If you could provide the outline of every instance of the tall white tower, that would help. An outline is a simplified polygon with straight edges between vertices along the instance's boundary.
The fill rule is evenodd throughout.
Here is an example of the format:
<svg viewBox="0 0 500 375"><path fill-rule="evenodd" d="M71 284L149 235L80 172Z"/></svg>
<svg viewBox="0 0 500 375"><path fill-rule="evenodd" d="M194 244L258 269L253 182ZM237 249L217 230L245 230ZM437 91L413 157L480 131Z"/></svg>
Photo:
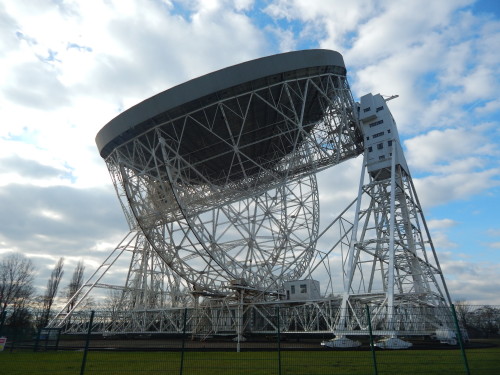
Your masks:
<svg viewBox="0 0 500 375"><path fill-rule="evenodd" d="M440 307L447 307L450 299L436 254L402 149L395 122L384 98L380 95L366 94L358 104L358 117L364 136L364 160L349 251L345 259L344 276L344 291L341 309L336 327L337 346L351 345L344 337L352 333L364 319L365 312L359 307L368 305L372 313L372 325L379 333L389 338L384 345L392 347L405 346L405 342L397 338L399 332L419 331L425 327L415 327L415 322L432 326L436 329L443 326L443 320L440 316ZM365 183L366 175L370 181Z"/></svg>

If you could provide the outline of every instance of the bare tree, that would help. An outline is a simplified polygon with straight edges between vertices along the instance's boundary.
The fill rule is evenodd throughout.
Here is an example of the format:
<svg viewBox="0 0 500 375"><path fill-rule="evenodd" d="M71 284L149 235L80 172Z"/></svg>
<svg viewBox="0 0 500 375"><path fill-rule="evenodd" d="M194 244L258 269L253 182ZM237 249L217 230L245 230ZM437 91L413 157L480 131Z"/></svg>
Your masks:
<svg viewBox="0 0 500 375"><path fill-rule="evenodd" d="M100 300L96 307L100 312L102 314L106 315L109 320L109 322L112 326L118 317L118 313L122 310L123 300L123 291L115 289L109 289L107 293L106 297Z"/></svg>
<svg viewBox="0 0 500 375"><path fill-rule="evenodd" d="M106 298L100 303L100 310L109 312L113 316L122 309L123 302L123 291L113 289L108 291Z"/></svg>
<svg viewBox="0 0 500 375"><path fill-rule="evenodd" d="M74 307L78 299L80 292L80 288L82 287L85 267L82 260L80 260L77 265L74 271L70 282L66 289L65 297L69 302L67 308L67 312L70 312Z"/></svg>
<svg viewBox="0 0 500 375"><path fill-rule="evenodd" d="M470 322L470 326L477 330L480 335L487 338L492 335L496 335L500 334L500 309L487 305L483 305L474 310L471 316Z"/></svg>
<svg viewBox="0 0 500 375"><path fill-rule="evenodd" d="M25 258L24 256L18 253L14 253L4 258L0 264L0 315L9 310L11 313L11 325L14 320L16 324L23 324L27 315L27 304L34 292L33 286L35 269L30 259Z"/></svg>
<svg viewBox="0 0 500 375"><path fill-rule="evenodd" d="M467 329L469 325L469 321L474 310L474 306L472 305L468 302L464 300L458 300L454 303L456 314L457 314L457 318L464 328Z"/></svg>
<svg viewBox="0 0 500 375"><path fill-rule="evenodd" d="M40 323L40 327L43 327L47 325L51 314L51 309L59 287L60 281L64 273L63 269L64 263L64 258L61 257L56 264L53 269L47 283L47 288L45 293L43 297L43 310L41 319Z"/></svg>

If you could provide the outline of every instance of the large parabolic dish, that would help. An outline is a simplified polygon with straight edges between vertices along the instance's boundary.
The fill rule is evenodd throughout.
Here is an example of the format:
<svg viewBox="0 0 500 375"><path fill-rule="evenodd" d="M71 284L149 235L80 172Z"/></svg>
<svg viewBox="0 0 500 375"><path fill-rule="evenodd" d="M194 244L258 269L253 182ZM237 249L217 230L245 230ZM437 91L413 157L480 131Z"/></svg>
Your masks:
<svg viewBox="0 0 500 375"><path fill-rule="evenodd" d="M230 282L236 282L255 289L272 291L279 289L284 281L300 278L306 270L314 254L319 224L319 204L316 180L316 172L362 153L362 137L354 113L355 107L346 78L346 70L340 53L327 50L305 50L266 57L226 68L192 80L158 94L125 111L102 128L96 139L100 154L105 159L122 202L131 225L140 227L158 255L174 271L198 289L217 292Z"/></svg>

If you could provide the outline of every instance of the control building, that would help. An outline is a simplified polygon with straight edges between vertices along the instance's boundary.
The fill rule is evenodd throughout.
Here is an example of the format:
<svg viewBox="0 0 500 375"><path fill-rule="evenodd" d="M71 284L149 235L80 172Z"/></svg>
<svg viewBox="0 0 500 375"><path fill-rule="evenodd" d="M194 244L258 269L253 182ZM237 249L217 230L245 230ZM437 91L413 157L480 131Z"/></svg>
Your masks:
<svg viewBox="0 0 500 375"><path fill-rule="evenodd" d="M405 158L399 141L399 137L396 124L384 98L380 94L374 95L370 93L360 98L359 117L360 123L363 129L365 147L368 151L367 162L367 168L372 177L377 180L388 178L390 175L391 162L394 143L396 153L395 164L401 166L408 175L409 173Z"/></svg>
<svg viewBox="0 0 500 375"><path fill-rule="evenodd" d="M304 280L297 280L289 281L284 283L284 287L286 295L286 300L295 301L316 300L321 298L320 289L320 285L319 281L310 279Z"/></svg>

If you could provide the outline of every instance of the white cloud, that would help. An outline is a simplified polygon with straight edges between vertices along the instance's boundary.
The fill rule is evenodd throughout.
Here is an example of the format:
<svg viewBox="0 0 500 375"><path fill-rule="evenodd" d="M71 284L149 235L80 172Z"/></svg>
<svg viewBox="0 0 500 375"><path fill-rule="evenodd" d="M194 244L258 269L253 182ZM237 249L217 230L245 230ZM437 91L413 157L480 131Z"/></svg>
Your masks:
<svg viewBox="0 0 500 375"><path fill-rule="evenodd" d="M348 48L344 55L349 68L358 68L352 73L354 77L353 86L355 93L378 92L389 95L394 94L400 95L399 99L391 103L391 108L403 133L416 133L423 128L448 126L456 126L457 122L464 122L471 118L470 108L475 107L498 96L500 88L498 76L498 55L492 56L490 40L499 37L497 22L473 16L468 12L459 10L472 1L454 2L429 2L422 6L422 1L410 1L402 3L385 3L388 11L374 12L367 21L358 25L357 34L353 38L352 48ZM322 46L332 48L338 47L332 42L324 42ZM430 9L426 12L415 11L423 6ZM487 43L488 49L482 46Z"/></svg>
<svg viewBox="0 0 500 375"><path fill-rule="evenodd" d="M442 205L457 199L466 199L499 185L498 176L500 170L497 164L491 162L498 157L499 153L497 140L491 136L493 130L489 124L484 125L466 126L430 131L406 140L404 144L406 148L406 155L410 169L414 172L424 173L424 176L414 179L418 194L425 206Z"/></svg>
<svg viewBox="0 0 500 375"><path fill-rule="evenodd" d="M467 198L480 193L488 189L499 185L498 181L494 179L500 173L499 169L480 172L451 174L445 177L441 176L430 176L413 180L421 202L424 207L443 205L452 201Z"/></svg>
<svg viewBox="0 0 500 375"><path fill-rule="evenodd" d="M0 196L4 218L0 235L0 253L15 251L28 253L40 264L41 280L48 264L61 255L78 254L73 261L85 254L88 267L96 268L103 260L91 254L111 251L127 230L124 219L103 160L99 157L94 140L97 131L119 112L156 93L188 79L228 65L261 56L267 48L263 34L243 12L253 6L252 1L224 2L194 2L186 10L187 18L177 13L172 3L120 1L86 2L70 1L56 4L51 1L29 3L12 1L0 5L0 46L0 75L4 84L0 89L0 107L2 122L0 129Z"/></svg>
<svg viewBox="0 0 500 375"><path fill-rule="evenodd" d="M499 111L500 111L500 100L496 98L496 100L492 98L492 100L487 101L484 105L476 107L475 110L478 114L484 114L493 113Z"/></svg>
<svg viewBox="0 0 500 375"><path fill-rule="evenodd" d="M404 137L410 167L424 176L414 180L423 206L440 205L459 199L471 199L498 184L498 118L500 89L498 44L500 29L499 20L472 14L468 6L473 0L447 1L370 1L281 0L262 3L249 0L204 0L137 2L131 0L54 2L47 0L28 2L11 0L0 3L0 77L4 83L0 89L0 199L5 216L0 229L0 253L27 250L45 266L63 254L74 264L85 253L88 268L99 266L101 255L114 247L127 229L103 161L98 155L94 140L97 131L119 112L156 93L188 79L248 59L305 46L337 49L344 55L355 97L369 92L401 95L389 104ZM357 194L360 166L359 159L325 171L319 177L322 223L332 220ZM448 262L446 272L471 279L471 283L453 278L451 288L479 300L488 300L491 287L483 283L479 275L498 275L497 266L463 262ZM458 222L446 214L447 219L429 221L436 247L460 251L460 246L446 231ZM268 18L257 19L263 5ZM489 244L496 249L497 241Z"/></svg>
<svg viewBox="0 0 500 375"><path fill-rule="evenodd" d="M500 229L488 229L487 232L488 235L491 236L499 236L500 238Z"/></svg>
<svg viewBox="0 0 500 375"><path fill-rule="evenodd" d="M461 170L468 171L473 171L485 166L485 161L481 161L481 157L494 156L498 155L499 151L493 143L489 140L487 133L489 129L478 126L451 128L440 130L434 130L403 141L406 148L406 158L411 168L415 168L422 171L435 171L437 167L444 165L450 166L448 173Z"/></svg>
<svg viewBox="0 0 500 375"><path fill-rule="evenodd" d="M237 12L252 6L250 2L238 2L236 10L225 2L200 2L195 4L191 19L186 19L170 13L159 3L138 4L132 1L104 2L72 2L56 7L49 2L41 2L35 8L27 7L22 3L9 4L6 17L10 20L9 34L21 33L16 46L12 45L8 58L2 62L3 72L8 79L0 91L5 104L2 109L3 126L0 134L9 139L13 136L31 134L39 155L45 149L72 169L75 182L82 186L107 185L109 181L103 162L98 158L94 142L95 133L118 112L175 84L229 64L240 62L260 55L264 47L261 33L244 14ZM25 152L23 158L34 157L33 153Z"/></svg>
<svg viewBox="0 0 500 375"><path fill-rule="evenodd" d="M289 21L298 20L306 23L303 26L303 32L299 33L299 37L308 37L314 40L322 48L328 48L344 52L344 47L351 42L352 35L363 22L375 13L379 12L378 2L374 2L369 0L359 0L355 2L347 2L340 0L330 0L327 5L323 0L279 0L270 3L264 11L275 19L285 19Z"/></svg>
<svg viewBox="0 0 500 375"><path fill-rule="evenodd" d="M458 248L458 244L450 239L449 235L447 233L440 231L436 231L431 233L432 238L433 242L435 248L443 250L444 249L454 249Z"/></svg>
<svg viewBox="0 0 500 375"><path fill-rule="evenodd" d="M384 59L388 56L399 56L423 45L427 44L428 38L433 38L436 31L445 28L448 24L451 14L457 9L472 1L439 2L429 1L424 4L419 0L400 2L385 2L384 11L375 15L365 23L359 26L358 35L349 53L354 59L353 64L361 64L365 61L373 61ZM430 62L423 60L415 60L414 65L426 65ZM426 12L421 12L422 6L426 6ZM421 30L427 30L424 35Z"/></svg>
<svg viewBox="0 0 500 375"><path fill-rule="evenodd" d="M450 261L440 262L445 276L448 288L454 301L464 300L473 305L500 305L500 298L498 294L500 287L500 281L497 276L500 272L500 265L496 263L477 263L470 260L465 261L461 260Z"/></svg>
<svg viewBox="0 0 500 375"><path fill-rule="evenodd" d="M428 227L432 230L437 230L450 228L455 226L458 224L455 220L449 219L433 219L435 220L431 220L427 221Z"/></svg>
<svg viewBox="0 0 500 375"><path fill-rule="evenodd" d="M431 232L431 237L435 248L440 250L447 249L453 249L458 247L458 245L455 241L451 240L447 231L448 229L453 227L458 224L455 220L449 219L436 219L427 221L428 228Z"/></svg>
<svg viewBox="0 0 500 375"><path fill-rule="evenodd" d="M290 51L295 50L298 42L295 38L294 32L292 30L288 29L285 30L281 28L273 26L267 26L267 31L275 35L278 41L279 52L286 52Z"/></svg>

